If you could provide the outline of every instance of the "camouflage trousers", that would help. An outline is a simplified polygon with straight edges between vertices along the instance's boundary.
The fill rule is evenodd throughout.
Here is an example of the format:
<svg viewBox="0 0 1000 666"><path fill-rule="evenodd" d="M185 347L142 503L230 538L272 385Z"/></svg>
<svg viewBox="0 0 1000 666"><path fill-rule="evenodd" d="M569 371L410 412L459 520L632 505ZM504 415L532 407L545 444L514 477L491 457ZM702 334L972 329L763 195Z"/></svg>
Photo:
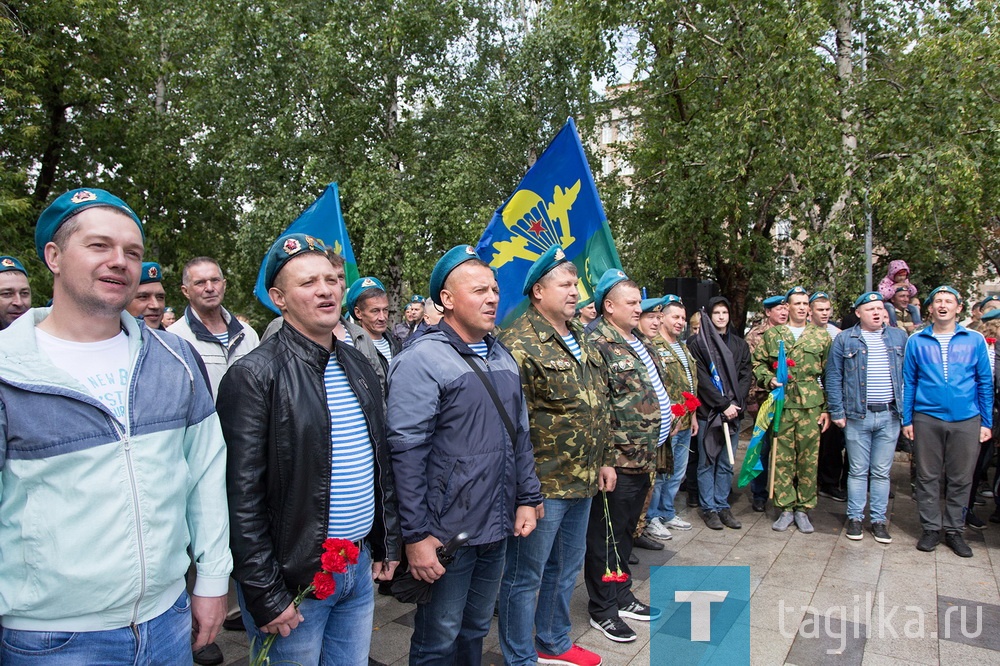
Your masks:
<svg viewBox="0 0 1000 666"><path fill-rule="evenodd" d="M790 409L786 408L782 414L779 434L772 437L772 446L775 450L773 505L783 511L807 511L815 508L817 501L817 480L820 431L818 420L823 411L822 407L803 409Z"/></svg>

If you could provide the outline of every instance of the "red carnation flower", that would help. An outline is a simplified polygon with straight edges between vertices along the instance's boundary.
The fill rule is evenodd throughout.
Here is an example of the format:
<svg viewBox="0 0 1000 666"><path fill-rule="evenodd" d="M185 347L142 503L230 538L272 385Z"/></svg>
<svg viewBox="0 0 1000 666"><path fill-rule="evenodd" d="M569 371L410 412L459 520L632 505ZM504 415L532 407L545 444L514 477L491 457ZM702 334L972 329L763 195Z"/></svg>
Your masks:
<svg viewBox="0 0 1000 666"><path fill-rule="evenodd" d="M685 406L674 402L671 406L671 412L675 418L679 418L683 417L686 413Z"/></svg>
<svg viewBox="0 0 1000 666"><path fill-rule="evenodd" d="M789 367L795 367L796 365L795 361L793 359L789 358L786 361L786 365Z"/></svg>
<svg viewBox="0 0 1000 666"><path fill-rule="evenodd" d="M987 337L986 340L987 344L992 345L996 344L997 338L991 337Z"/></svg>
<svg viewBox="0 0 1000 666"><path fill-rule="evenodd" d="M325 570L336 573L343 573L346 569L346 564L357 564L360 549L351 541L344 539L326 539L323 545L325 558L328 554L332 556L323 560ZM339 568L330 568L325 565L327 559L333 564L338 564ZM343 565L337 558L343 559Z"/></svg>
<svg viewBox="0 0 1000 666"><path fill-rule="evenodd" d="M347 564L347 560L340 552L332 551L326 551L321 556L321 564L324 571L331 573L342 573L346 572Z"/></svg>
<svg viewBox="0 0 1000 666"><path fill-rule="evenodd" d="M324 572L319 572L314 575L312 584L314 588L314 593L317 599L322 600L327 598L336 592L336 583L331 574Z"/></svg>
<svg viewBox="0 0 1000 666"><path fill-rule="evenodd" d="M688 412L694 412L701 405L701 401L694 395L690 393L686 392L681 392L684 399L685 408L686 408Z"/></svg>

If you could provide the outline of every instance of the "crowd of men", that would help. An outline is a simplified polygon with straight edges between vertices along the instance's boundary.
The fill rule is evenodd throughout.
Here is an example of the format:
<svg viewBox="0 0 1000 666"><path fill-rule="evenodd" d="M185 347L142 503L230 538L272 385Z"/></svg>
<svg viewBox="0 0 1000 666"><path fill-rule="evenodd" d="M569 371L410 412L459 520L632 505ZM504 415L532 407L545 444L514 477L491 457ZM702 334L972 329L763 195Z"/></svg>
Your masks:
<svg viewBox="0 0 1000 666"><path fill-rule="evenodd" d="M798 287L763 301L765 320L745 337L731 327L732 305L724 296L709 300L699 332L684 339L688 308L676 295L648 299L621 269L601 275L592 300L580 302L577 268L556 245L531 265L523 286L525 312L502 331L495 324L500 293L493 271L467 244L452 248L434 265L427 298L413 296L401 323L390 328L387 290L374 275L346 284L343 259L309 234L284 234L264 255L265 286L280 314L262 337L223 306L227 283L218 261L197 256L183 267L181 290L189 304L168 328L160 266L144 260L144 226L126 202L100 189L75 189L57 198L36 222L36 251L54 277L52 307L32 309L26 270L15 257L0 257L0 660L5 664L221 663L214 639L223 624L240 627L276 663L351 665L368 663L376 586L397 594L403 582L429 589L416 606L410 664L477 664L495 612L505 664L601 664L601 656L571 642L570 597L583 571L591 626L616 643L637 639L627 620L651 622L661 613L632 593L633 547L655 547L691 526L674 505L684 481L707 529L742 529L731 507L738 428L787 374L780 428L770 433L750 498L753 511L777 510L773 530L813 532L809 516L820 495L847 502L846 538L862 540L866 505L874 540L889 544L889 472L900 435L912 443L922 551L932 551L942 538L958 556L972 557L963 528L985 526L972 511L992 454L995 346L1000 298L977 305L977 332L958 324L964 299L948 285L932 290L923 304L931 322L923 327L907 301L868 291L854 302L852 325L832 326L830 294ZM329 561L331 539L354 545L357 561ZM334 571L331 584L303 596L321 571Z"/></svg>

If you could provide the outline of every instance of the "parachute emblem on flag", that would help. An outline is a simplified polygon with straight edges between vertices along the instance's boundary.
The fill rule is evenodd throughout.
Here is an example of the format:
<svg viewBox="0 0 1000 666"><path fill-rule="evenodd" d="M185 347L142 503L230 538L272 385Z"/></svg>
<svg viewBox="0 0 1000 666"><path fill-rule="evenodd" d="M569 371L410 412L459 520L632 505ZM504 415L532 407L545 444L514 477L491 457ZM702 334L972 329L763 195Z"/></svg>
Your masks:
<svg viewBox="0 0 1000 666"><path fill-rule="evenodd" d="M498 269L516 258L534 262L554 243L566 249L576 240L570 233L569 213L581 188L581 181L577 180L572 187L566 188L555 186L551 202L546 202L539 194L527 189L518 190L510 199L502 213L503 223L511 233L510 239L497 241L492 244L495 253L489 265Z"/></svg>

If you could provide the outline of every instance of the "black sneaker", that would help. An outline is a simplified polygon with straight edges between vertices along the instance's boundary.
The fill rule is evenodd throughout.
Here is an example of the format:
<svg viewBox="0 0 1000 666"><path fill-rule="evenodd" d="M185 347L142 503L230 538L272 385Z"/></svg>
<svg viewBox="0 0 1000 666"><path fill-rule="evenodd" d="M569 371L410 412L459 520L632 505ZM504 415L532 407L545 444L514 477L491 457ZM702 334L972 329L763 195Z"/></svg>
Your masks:
<svg viewBox="0 0 1000 666"><path fill-rule="evenodd" d="M622 620L617 617L611 617L600 621L590 618L590 625L599 630L610 640L623 643L635 641L637 637L636 633Z"/></svg>
<svg viewBox="0 0 1000 666"><path fill-rule="evenodd" d="M764 512L765 508L766 500L762 498L753 498L751 504L753 512Z"/></svg>
<svg viewBox="0 0 1000 666"><path fill-rule="evenodd" d="M639 564L640 561L638 557L635 553L634 551L629 555L628 562L631 565L635 565Z"/></svg>
<svg viewBox="0 0 1000 666"><path fill-rule="evenodd" d="M689 491L687 495L686 503L688 507L696 507L700 506L700 501L698 493L693 492Z"/></svg>
<svg viewBox="0 0 1000 666"><path fill-rule="evenodd" d="M959 532L948 532L945 537L945 542L947 546L951 548L956 555L965 558L969 558L973 557L973 551L964 540L963 535Z"/></svg>
<svg viewBox="0 0 1000 666"><path fill-rule="evenodd" d="M643 534L636 538L635 538L633 543L634 547L649 550L659 551L664 549L664 544Z"/></svg>
<svg viewBox="0 0 1000 666"><path fill-rule="evenodd" d="M718 517L723 525L732 529L741 529L742 525L733 515L730 508L726 508L718 512Z"/></svg>
<svg viewBox="0 0 1000 666"><path fill-rule="evenodd" d="M878 543L887 544L892 543L892 538L887 529L886 523L882 522L873 522L871 525L871 530L874 538Z"/></svg>
<svg viewBox="0 0 1000 666"><path fill-rule="evenodd" d="M646 622L655 621L661 616L661 610L644 604L636 600L632 602L627 606L619 610L619 616Z"/></svg>
<svg viewBox="0 0 1000 666"><path fill-rule="evenodd" d="M858 541L863 539L863 528L861 520L852 519L848 519L846 530L846 537L850 540Z"/></svg>
<svg viewBox="0 0 1000 666"><path fill-rule="evenodd" d="M973 512L969 511L966 515L966 525L971 528L977 530L982 531L987 527L987 523L981 519L976 516Z"/></svg>
<svg viewBox="0 0 1000 666"><path fill-rule="evenodd" d="M823 488L818 491L818 495L832 499L838 502L847 502L847 495L845 491L838 488Z"/></svg>
<svg viewBox="0 0 1000 666"><path fill-rule="evenodd" d="M198 650L194 651L192 655L194 663L205 666L216 666L224 663L224 657L222 652L216 643L209 643Z"/></svg>
<svg viewBox="0 0 1000 666"><path fill-rule="evenodd" d="M723 525L718 512L712 511L703 511L703 518L706 525L709 529L718 530L723 530Z"/></svg>
<svg viewBox="0 0 1000 666"><path fill-rule="evenodd" d="M921 551L926 552L933 552L940 541L940 533L936 530L925 530L917 544L916 548Z"/></svg>

